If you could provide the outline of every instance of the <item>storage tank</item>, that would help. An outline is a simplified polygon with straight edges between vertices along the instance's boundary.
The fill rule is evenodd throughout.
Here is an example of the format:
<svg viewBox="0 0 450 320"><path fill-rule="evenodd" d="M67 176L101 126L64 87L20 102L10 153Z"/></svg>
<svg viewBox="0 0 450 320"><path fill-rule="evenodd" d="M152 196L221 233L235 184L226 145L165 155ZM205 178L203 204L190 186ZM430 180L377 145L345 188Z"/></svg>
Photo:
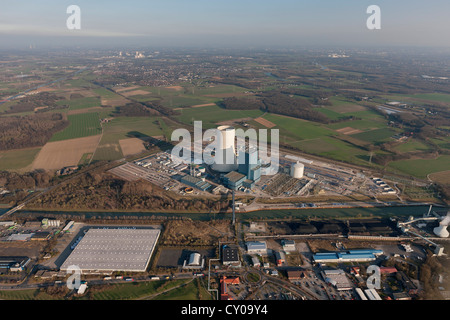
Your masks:
<svg viewBox="0 0 450 320"><path fill-rule="evenodd" d="M304 173L304 164L297 162L297 163L291 166L291 168L290 173L291 177L295 178L300 179L303 177Z"/></svg>
<svg viewBox="0 0 450 320"><path fill-rule="evenodd" d="M442 238L446 238L450 235L447 229L447 228L450 223L450 213L447 213L447 216L440 222L438 227L434 228L433 232L438 236Z"/></svg>
<svg viewBox="0 0 450 320"><path fill-rule="evenodd" d="M237 170L238 166L236 157L235 142L235 128L231 126L220 126L216 129L219 130L222 138L221 149L216 152L215 158L215 162L212 167L213 170L220 172L227 173L232 171Z"/></svg>
<svg viewBox="0 0 450 320"><path fill-rule="evenodd" d="M201 264L201 255L198 253L192 253L189 258L189 260L188 265L192 266L196 266Z"/></svg>

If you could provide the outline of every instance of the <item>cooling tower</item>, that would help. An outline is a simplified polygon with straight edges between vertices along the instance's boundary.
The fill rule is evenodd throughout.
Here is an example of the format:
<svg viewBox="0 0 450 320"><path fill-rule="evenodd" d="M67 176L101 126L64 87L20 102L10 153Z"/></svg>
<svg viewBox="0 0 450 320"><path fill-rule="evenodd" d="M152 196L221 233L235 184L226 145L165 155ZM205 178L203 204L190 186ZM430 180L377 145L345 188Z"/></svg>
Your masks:
<svg viewBox="0 0 450 320"><path fill-rule="evenodd" d="M439 223L439 227L434 228L433 232L438 236L442 238L446 238L449 237L449 233L447 229L447 228L450 223L450 213L447 213L447 216Z"/></svg>
<svg viewBox="0 0 450 320"><path fill-rule="evenodd" d="M216 129L221 132L222 141L221 146L221 150L217 150L215 157L215 162L212 167L213 170L224 173L233 171L237 170L238 166L236 157L235 144L235 128L231 126L220 126Z"/></svg>
<svg viewBox="0 0 450 320"><path fill-rule="evenodd" d="M304 164L297 162L296 164L292 165L290 169L290 173L291 177L295 178L300 179L303 177L304 173Z"/></svg>

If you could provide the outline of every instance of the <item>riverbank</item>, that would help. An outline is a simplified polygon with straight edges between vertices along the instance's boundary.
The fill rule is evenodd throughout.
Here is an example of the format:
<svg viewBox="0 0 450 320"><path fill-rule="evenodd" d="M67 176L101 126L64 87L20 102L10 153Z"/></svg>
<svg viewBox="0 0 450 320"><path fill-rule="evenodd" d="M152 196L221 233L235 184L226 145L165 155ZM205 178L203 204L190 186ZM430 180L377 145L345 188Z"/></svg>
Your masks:
<svg viewBox="0 0 450 320"><path fill-rule="evenodd" d="M236 218L240 220L272 220L295 219L340 219L379 218L407 216L420 216L428 212L429 205L420 205L412 206L372 207L344 208L301 208L266 210L260 210L248 212L242 212L236 211ZM103 219L120 221L126 219L159 219L188 218L194 220L201 220L205 221L219 219L232 219L232 213L190 213L168 212L134 212L88 211L36 211L26 210L15 213L14 216L21 217L73 219ZM444 213L449 209L447 208L437 207L432 210Z"/></svg>

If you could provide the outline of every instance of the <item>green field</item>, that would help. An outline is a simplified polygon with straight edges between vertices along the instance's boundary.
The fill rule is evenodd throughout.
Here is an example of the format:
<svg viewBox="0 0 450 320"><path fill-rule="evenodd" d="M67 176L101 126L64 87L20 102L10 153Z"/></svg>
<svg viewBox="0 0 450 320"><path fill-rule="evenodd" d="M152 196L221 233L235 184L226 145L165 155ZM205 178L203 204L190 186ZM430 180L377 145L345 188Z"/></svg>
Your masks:
<svg viewBox="0 0 450 320"><path fill-rule="evenodd" d="M92 160L117 160L123 158L123 154L119 142L119 140L137 137L142 137L161 136L164 134L161 130L159 126L158 118L154 117L118 117L103 125L103 135L98 147L95 152ZM170 129L166 126L167 133Z"/></svg>
<svg viewBox="0 0 450 320"><path fill-rule="evenodd" d="M83 113L85 114L68 115L68 121L70 122L69 126L62 131L58 132L54 134L50 141L58 141L77 138L85 137L100 134L102 130L100 125L98 113Z"/></svg>
<svg viewBox="0 0 450 320"><path fill-rule="evenodd" d="M319 108L313 109L323 114L329 118L331 120L338 120L346 116L344 114L335 111L330 108L320 107L322 108Z"/></svg>
<svg viewBox="0 0 450 320"><path fill-rule="evenodd" d="M111 143L117 143L119 140L129 138L136 134L140 134L140 136L160 136L164 134L159 127L158 118L154 117L118 117L107 123L103 124L103 136L100 145Z"/></svg>
<svg viewBox="0 0 450 320"><path fill-rule="evenodd" d="M36 156L39 152L41 148L30 148L28 149L15 150L7 151L0 151L0 170L18 170L26 167L31 164Z"/></svg>
<svg viewBox="0 0 450 320"><path fill-rule="evenodd" d="M90 160L91 159L93 154L91 153L84 153L78 164L79 165L85 165L89 164Z"/></svg>
<svg viewBox="0 0 450 320"><path fill-rule="evenodd" d="M119 284L111 285L110 288L92 294L92 300L127 300L143 298L149 298L158 293L168 290L168 292L156 296L156 299L161 300L169 300L173 299L184 300L198 300L199 295L199 291L196 283L199 279L189 282L189 280L158 281L123 284ZM205 291L201 290L202 299L207 299L211 296Z"/></svg>
<svg viewBox="0 0 450 320"><path fill-rule="evenodd" d="M123 154L120 146L119 143L112 143L108 144L100 144L97 148L93 157L93 160L99 161L104 160L108 161L109 160L117 160L123 158Z"/></svg>
<svg viewBox="0 0 450 320"><path fill-rule="evenodd" d="M421 102L426 101L430 101L439 102L443 103L450 104L450 94L432 93L424 93L420 94L416 94L394 95L387 95L381 96L384 98L391 101L398 101L402 102L415 101Z"/></svg>
<svg viewBox="0 0 450 320"><path fill-rule="evenodd" d="M264 118L276 124L278 129L280 129L280 135L284 135L289 136L293 138L301 140L308 139L312 139L324 136L329 136L334 135L333 131L319 124L312 122L295 118L272 114L266 114Z"/></svg>
<svg viewBox="0 0 450 320"><path fill-rule="evenodd" d="M427 175L431 173L445 171L450 169L450 155L444 155L434 159L422 159L408 160L396 161L389 163L389 167L396 169L400 171L419 178L426 178Z"/></svg>
<svg viewBox="0 0 450 320"><path fill-rule="evenodd" d="M205 97L180 95L178 96L171 96L164 98L161 102L163 106L171 108L187 106L192 106L206 104L215 102L219 100L220 99L214 98L207 98Z"/></svg>
<svg viewBox="0 0 450 320"><path fill-rule="evenodd" d="M395 147L395 149L401 152L423 151L431 150L429 149L431 148L424 143L420 141L413 139L410 140Z"/></svg>
<svg viewBox="0 0 450 320"><path fill-rule="evenodd" d="M26 290L0 290L0 299L7 300L54 300L58 299L57 297L53 297L50 295L43 292L41 292L37 289L30 289Z"/></svg>
<svg viewBox="0 0 450 320"><path fill-rule="evenodd" d="M343 128L348 127L365 131L368 130L380 128L387 128L387 126L386 121L367 120L361 119L363 120L353 120L336 123L331 124L327 125L328 128L336 130Z"/></svg>
<svg viewBox="0 0 450 320"><path fill-rule="evenodd" d="M177 90L173 88L161 87L142 87L134 89L148 91L149 95L144 95L132 96L131 98L142 102L159 100L162 105L169 108L174 108L199 105L213 103L220 101L222 95L238 94L248 90L237 86L229 85L203 86L186 85Z"/></svg>
<svg viewBox="0 0 450 320"><path fill-rule="evenodd" d="M418 99L430 101L434 101L446 103L450 103L450 94L428 93L430 94L415 94L410 96L410 97Z"/></svg>
<svg viewBox="0 0 450 320"><path fill-rule="evenodd" d="M73 110L86 109L88 108L101 106L101 102L99 98L95 97L87 97L85 98L81 98L69 100L61 100L56 103L59 105L69 105L69 110Z"/></svg>
<svg viewBox="0 0 450 320"><path fill-rule="evenodd" d="M396 132L390 129L377 129L364 132L352 135L351 136L351 137L372 143L381 143L389 140Z"/></svg>
<svg viewBox="0 0 450 320"><path fill-rule="evenodd" d="M203 121L203 128L212 128L217 127L218 122L236 119L247 118L256 118L262 115L264 113L259 110L228 110L221 108L217 106L210 106L206 107L190 108L180 110L181 115L177 116L178 120L182 122L187 124L192 125L194 121Z"/></svg>
<svg viewBox="0 0 450 320"><path fill-rule="evenodd" d="M272 114L266 114L264 118L276 124L276 128L280 130L280 143L290 145L303 151L309 153L331 158L336 160L345 161L350 163L368 165L368 152L357 147L334 137L337 133L326 126L304 120Z"/></svg>
<svg viewBox="0 0 450 320"><path fill-rule="evenodd" d="M301 150L306 150L311 153L317 154L321 154L329 152L334 152L339 150L338 146L333 142L335 141L329 142L322 138L315 138L317 139L305 140L290 144L297 147Z"/></svg>
<svg viewBox="0 0 450 320"><path fill-rule="evenodd" d="M108 99L113 99L118 97L120 96L111 91L104 88L96 88L91 91L93 91L98 95L103 98Z"/></svg>

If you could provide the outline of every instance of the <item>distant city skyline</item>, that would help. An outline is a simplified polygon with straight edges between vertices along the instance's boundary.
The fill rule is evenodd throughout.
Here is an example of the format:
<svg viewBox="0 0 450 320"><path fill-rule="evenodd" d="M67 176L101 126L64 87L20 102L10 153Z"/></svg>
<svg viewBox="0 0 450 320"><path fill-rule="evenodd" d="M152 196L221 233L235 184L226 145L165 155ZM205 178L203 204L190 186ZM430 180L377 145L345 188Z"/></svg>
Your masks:
<svg viewBox="0 0 450 320"><path fill-rule="evenodd" d="M245 47L257 46L276 47L284 46L288 47L336 45L345 46L393 46L450 47L450 39L447 35L450 30L450 2L446 0L435 0L428 2L417 0L379 0L363 1L344 0L340 1L330 0L313 1L291 0L272 1L264 0L227 1L195 0L124 1L86 0L69 1L65 0L18 1L4 0L0 14L0 39L3 48L12 47L59 45L83 46L120 45L162 46ZM69 30L65 24L69 15L65 12L69 5L78 5L81 10L81 30ZM381 30L367 30L366 22L370 15L365 12L370 5L378 5L381 9Z"/></svg>

